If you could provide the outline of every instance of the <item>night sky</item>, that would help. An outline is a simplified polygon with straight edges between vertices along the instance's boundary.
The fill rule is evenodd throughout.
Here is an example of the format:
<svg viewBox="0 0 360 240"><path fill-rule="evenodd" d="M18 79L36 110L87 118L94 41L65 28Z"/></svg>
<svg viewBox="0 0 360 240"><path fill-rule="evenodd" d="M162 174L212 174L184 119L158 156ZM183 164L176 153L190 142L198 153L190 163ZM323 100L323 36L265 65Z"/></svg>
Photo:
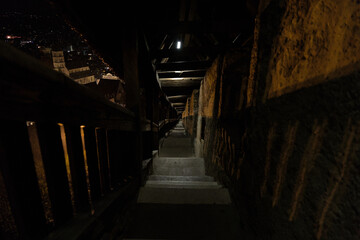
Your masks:
<svg viewBox="0 0 360 240"><path fill-rule="evenodd" d="M1 9L4 11L12 11L31 12L37 12L48 11L50 8L49 0L9 0L7 1L3 1L1 5Z"/></svg>

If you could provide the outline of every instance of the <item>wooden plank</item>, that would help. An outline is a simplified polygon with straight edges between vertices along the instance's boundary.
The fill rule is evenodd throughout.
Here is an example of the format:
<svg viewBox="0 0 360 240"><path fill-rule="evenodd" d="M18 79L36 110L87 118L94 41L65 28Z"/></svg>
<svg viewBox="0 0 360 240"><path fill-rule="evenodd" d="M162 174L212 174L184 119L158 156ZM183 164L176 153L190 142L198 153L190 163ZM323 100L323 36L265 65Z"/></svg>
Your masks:
<svg viewBox="0 0 360 240"><path fill-rule="evenodd" d="M161 80L161 85L163 88L168 87L190 87L199 88L201 83L202 78L200 79L190 79L172 80Z"/></svg>
<svg viewBox="0 0 360 240"><path fill-rule="evenodd" d="M161 63L156 65L156 70L159 71L163 72L176 71L194 71L194 70L198 71L205 70L211 66L212 62L210 61L190 61L188 62L179 62Z"/></svg>

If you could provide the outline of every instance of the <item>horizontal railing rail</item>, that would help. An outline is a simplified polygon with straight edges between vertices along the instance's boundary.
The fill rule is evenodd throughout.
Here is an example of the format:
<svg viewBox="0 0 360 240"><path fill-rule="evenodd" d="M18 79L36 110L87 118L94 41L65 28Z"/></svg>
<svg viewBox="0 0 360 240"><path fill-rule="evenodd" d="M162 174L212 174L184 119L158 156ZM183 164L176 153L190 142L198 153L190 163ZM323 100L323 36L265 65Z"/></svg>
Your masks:
<svg viewBox="0 0 360 240"><path fill-rule="evenodd" d="M101 232L98 227L94 227L94 222L105 221L105 216L98 214L109 214L100 202L109 199L109 194L120 197L113 194L115 189L121 192L120 200L129 199L137 194L138 186L135 182L139 180L139 165L137 151L139 131L151 131L150 122L146 121L142 126L136 126L135 114L115 103L111 102L90 89L76 83L66 76L47 67L40 61L0 41L0 123L2 128L0 136L0 239L41 239L47 237L51 239L69 239L69 221L77 219L77 224L89 223L88 228ZM129 184L135 183L136 187L128 188ZM67 231L61 229L68 225ZM105 222L101 224L105 231ZM116 205L116 210L122 205ZM79 229L86 229L83 225ZM95 215L98 219L94 220Z"/></svg>
<svg viewBox="0 0 360 240"><path fill-rule="evenodd" d="M40 61L17 50L0 41L0 63L1 67L0 76L0 106L2 118L32 121L40 120L97 125L104 125L127 130L133 130L134 114L121 106L106 99L95 91L77 83L64 75L49 68ZM118 123L122 120L122 124Z"/></svg>

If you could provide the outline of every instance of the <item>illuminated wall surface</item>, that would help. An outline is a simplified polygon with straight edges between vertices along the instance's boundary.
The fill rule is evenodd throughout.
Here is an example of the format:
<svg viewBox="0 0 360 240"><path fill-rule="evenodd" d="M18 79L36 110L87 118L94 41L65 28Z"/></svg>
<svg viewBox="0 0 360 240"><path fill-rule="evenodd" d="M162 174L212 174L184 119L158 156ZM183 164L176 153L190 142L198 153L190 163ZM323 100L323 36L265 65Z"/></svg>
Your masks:
<svg viewBox="0 0 360 240"><path fill-rule="evenodd" d="M360 185L359 172L359 146L360 116L358 112L360 105L359 73L360 69L360 2L351 0L339 1L311 1L275 1L261 1L258 14L255 20L253 37L239 49L230 50L217 58L208 70L199 90L198 107L194 103L194 95L187 103L183 121L187 130L195 139L195 148L206 160L207 171L218 179L230 189L243 220L243 226L250 239L291 239L295 236L300 239L359 239Z"/></svg>
<svg viewBox="0 0 360 240"><path fill-rule="evenodd" d="M288 1L284 16L281 21L279 36L275 39L276 43L273 45L269 69L267 77L268 97L270 98L280 96L284 94L334 78L348 74L359 68L360 64L360 6L358 2L349 0L325 1L326 0L314 1L293 1Z"/></svg>

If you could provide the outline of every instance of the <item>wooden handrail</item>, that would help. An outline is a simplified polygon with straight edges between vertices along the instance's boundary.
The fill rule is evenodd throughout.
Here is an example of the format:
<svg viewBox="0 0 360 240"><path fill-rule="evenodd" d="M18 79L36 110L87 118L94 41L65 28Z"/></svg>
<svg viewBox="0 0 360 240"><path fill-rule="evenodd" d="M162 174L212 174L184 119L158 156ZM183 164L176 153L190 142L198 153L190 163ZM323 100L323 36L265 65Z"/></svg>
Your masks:
<svg viewBox="0 0 360 240"><path fill-rule="evenodd" d="M111 102L96 92L51 69L40 61L0 41L0 122L3 127L0 137L0 212L10 220L6 223L0 223L0 235L8 239L41 239L55 229L62 229L74 217L89 216L90 220L103 212L100 203L114 190L121 190L130 181L134 187L131 194L135 194L140 180L140 172L136 147L139 140L140 131L151 131L149 120L143 121L138 127L135 115L130 111L115 103ZM126 193L128 198L133 196Z"/></svg>
<svg viewBox="0 0 360 240"><path fill-rule="evenodd" d="M0 235L8 239L42 239L48 235L50 240L55 233L57 239L69 239L62 233L72 229L68 222L85 220L79 223L78 234L84 234L81 229L90 232L95 229L101 232L106 224L95 225L125 207L130 198L135 198L144 170L139 159L139 150L144 160L152 158L154 135L162 137L172 127L177 119L165 119L154 125L158 128L155 132L149 119L140 120L130 111L115 103L111 102L96 92L51 69L40 61L0 41L0 123L3 127L0 137L0 211L9 221L0 224ZM113 210L104 210L102 201L114 193L114 190L121 191L130 184L131 190L118 195L112 200L115 204L110 204ZM138 148L140 141L144 143L140 149Z"/></svg>
<svg viewBox="0 0 360 240"><path fill-rule="evenodd" d="M0 104L1 114L0 118L36 121L41 121L74 122L84 124L99 125L108 125L115 128L117 122L127 126L131 130L135 116L132 112L115 103L108 100L93 90L77 83L64 75L49 68L39 60L32 57L0 41L0 63L1 67L0 78Z"/></svg>

